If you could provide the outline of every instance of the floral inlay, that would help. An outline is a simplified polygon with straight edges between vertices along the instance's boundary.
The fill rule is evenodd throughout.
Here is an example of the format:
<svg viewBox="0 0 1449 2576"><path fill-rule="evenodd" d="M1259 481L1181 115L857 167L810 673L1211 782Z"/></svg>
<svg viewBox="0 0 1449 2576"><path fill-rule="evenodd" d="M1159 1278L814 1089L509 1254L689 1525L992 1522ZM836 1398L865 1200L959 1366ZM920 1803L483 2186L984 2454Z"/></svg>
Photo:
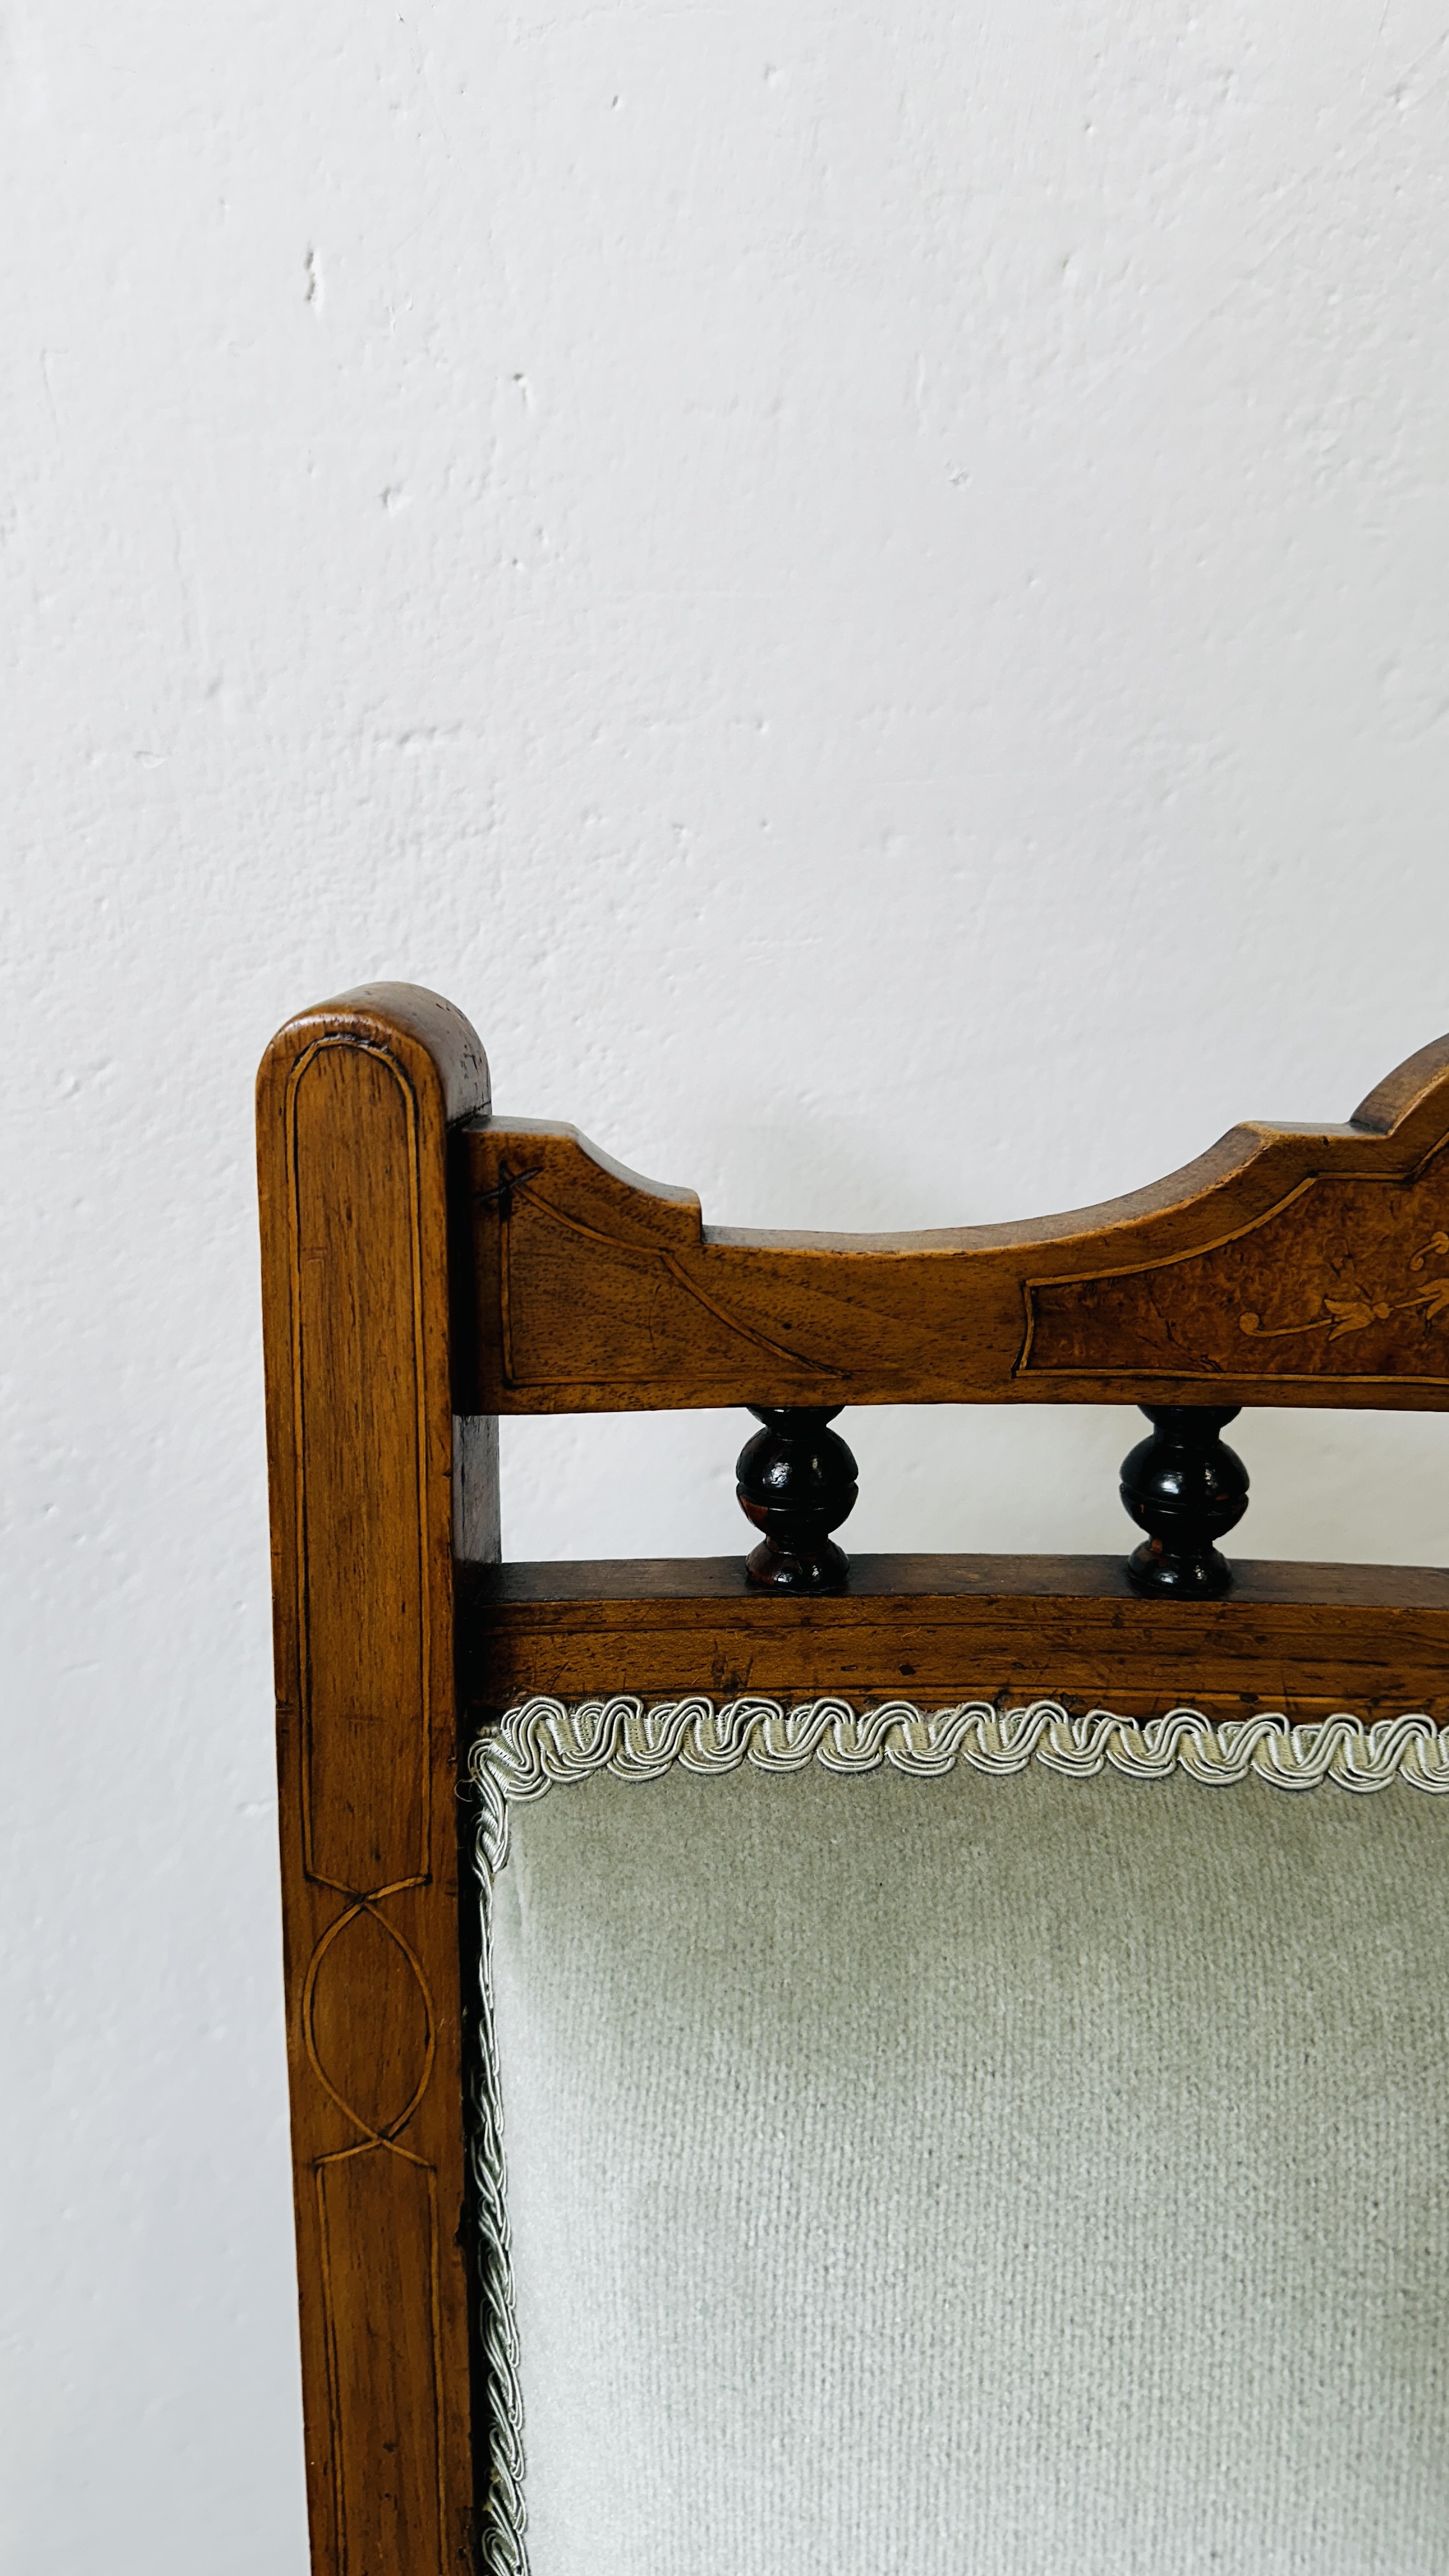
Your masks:
<svg viewBox="0 0 1449 2576"><path fill-rule="evenodd" d="M1434 1323L1449 1310L1449 1277L1439 1277L1406 1296L1395 1299L1353 1286L1343 1295L1320 1298L1322 1312L1302 1322L1275 1326L1264 1324L1258 1312L1244 1311L1238 1317L1241 1331L1266 1339L1325 1330L1330 1342L1388 1319L1393 1314L1421 1310L1423 1322ZM1427 1258L1449 1254L1449 1233L1439 1229L1411 1258L1407 1266L1411 1274L1422 1274Z"/></svg>

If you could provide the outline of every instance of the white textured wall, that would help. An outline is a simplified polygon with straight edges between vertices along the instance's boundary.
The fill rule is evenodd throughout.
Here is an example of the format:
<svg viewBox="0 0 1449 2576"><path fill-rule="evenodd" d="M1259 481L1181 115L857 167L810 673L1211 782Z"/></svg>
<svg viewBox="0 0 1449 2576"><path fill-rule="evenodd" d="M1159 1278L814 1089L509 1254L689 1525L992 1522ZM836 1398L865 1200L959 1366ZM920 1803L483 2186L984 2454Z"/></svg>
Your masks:
<svg viewBox="0 0 1449 2576"><path fill-rule="evenodd" d="M290 1008L363 977L404 974L449 990L484 1034L501 1107L572 1118L638 1168L698 1185L715 1220L879 1225L993 1217L1082 1201L1156 1176L1241 1115L1334 1116L1445 1022L1449 22L1428 0L932 0L484 7L400 0L0 0L6 979L5 1334L7 2095L24 2097L5 2172L4 2563L31 2576L298 2576L303 2559L280 2040L249 1079L264 1038ZM856 1416L862 1544L1118 1546L1122 1416ZM738 1546L729 1472L744 1420L705 1418L510 1436L504 1542L524 1554ZM1294 1416L1247 1426L1256 1551L1443 1558L1449 1545L1449 1438L1439 1422Z"/></svg>

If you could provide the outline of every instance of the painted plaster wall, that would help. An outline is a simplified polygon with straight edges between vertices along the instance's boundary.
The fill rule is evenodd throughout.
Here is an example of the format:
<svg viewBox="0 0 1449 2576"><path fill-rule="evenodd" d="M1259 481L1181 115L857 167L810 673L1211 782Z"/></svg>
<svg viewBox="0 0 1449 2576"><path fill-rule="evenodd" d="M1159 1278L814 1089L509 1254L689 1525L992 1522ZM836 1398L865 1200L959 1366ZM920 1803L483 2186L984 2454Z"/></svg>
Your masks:
<svg viewBox="0 0 1449 2576"><path fill-rule="evenodd" d="M230 0L0 0L5 810L5 1844L7 2076L3 2562L31 2576L299 2576L303 2555L280 2034L249 1083L264 1038L292 1007L367 976L405 975L446 988L477 1021L504 1108L569 1117L638 1168L697 1185L716 1221L861 1225L971 1220L1081 1203L1170 1169L1240 1115L1335 1117L1445 1022L1449 22L1428 0L995 0L710 5ZM1117 1546L1121 1415L856 1417L862 1545ZM736 1419L519 1429L506 1440L505 1544L516 1554L733 1548ZM1449 1538L1444 1424L1264 1416L1246 1430L1255 1552L1443 1559Z"/></svg>

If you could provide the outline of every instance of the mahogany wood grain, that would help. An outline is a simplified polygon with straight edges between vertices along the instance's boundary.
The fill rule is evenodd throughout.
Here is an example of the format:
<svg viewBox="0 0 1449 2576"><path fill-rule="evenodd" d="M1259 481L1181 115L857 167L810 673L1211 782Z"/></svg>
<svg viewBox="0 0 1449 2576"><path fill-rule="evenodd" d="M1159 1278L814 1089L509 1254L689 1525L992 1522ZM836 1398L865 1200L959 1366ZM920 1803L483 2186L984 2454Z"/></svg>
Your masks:
<svg viewBox="0 0 1449 2576"><path fill-rule="evenodd" d="M449 1123L487 1108L487 1068L475 1034L449 1006L407 987L355 991L293 1020L272 1043L258 1079L258 1118L286 1980L309 2508L316 2576L459 2576L474 2563L474 2476L469 2406L469 2291L463 2244L464 2140L459 1978L458 1729L454 1660L447 1160ZM494 1448L477 1432L468 1443L474 1521L486 1527Z"/></svg>
<svg viewBox="0 0 1449 2576"><path fill-rule="evenodd" d="M460 1607L466 1692L476 1718L533 1691L571 1698L625 1690L649 1698L682 1693L904 1697L924 1705L1056 1695L1075 1712L1100 1703L1127 1715L1150 1715L1184 1703L1218 1717L1269 1707L1300 1720L1342 1709L1366 1717L1414 1709L1449 1721L1449 1571L1240 1561L1229 1598L1199 1601L1140 1597L1113 1557L867 1556L853 1558L845 1595L768 1597L749 1585L737 1558L504 1565L471 1576Z"/></svg>
<svg viewBox="0 0 1449 2576"><path fill-rule="evenodd" d="M468 1193L476 1372L465 1410L536 1413L747 1404L791 1407L910 1401L1449 1407L1449 1038L1421 1051L1365 1101L1350 1124L1309 1129L1240 1126L1197 1162L1153 1187L1105 1205L1017 1224L896 1235L754 1234L704 1227L696 1195L641 1181L566 1127L522 1120L474 1122L463 1134L459 1186Z"/></svg>

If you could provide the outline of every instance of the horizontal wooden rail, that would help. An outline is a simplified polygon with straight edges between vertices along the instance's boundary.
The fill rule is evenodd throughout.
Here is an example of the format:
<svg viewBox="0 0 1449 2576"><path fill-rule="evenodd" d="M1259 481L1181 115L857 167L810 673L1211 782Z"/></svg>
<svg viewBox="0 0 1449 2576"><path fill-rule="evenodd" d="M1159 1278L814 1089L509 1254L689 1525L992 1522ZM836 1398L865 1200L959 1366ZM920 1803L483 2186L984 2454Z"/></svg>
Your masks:
<svg viewBox="0 0 1449 2576"><path fill-rule="evenodd" d="M1445 1408L1449 1388L1449 1038L1421 1051L1364 1102L1350 1124L1312 1129L1240 1126L1198 1161L1148 1190L1070 1215L1006 1225L895 1235L759 1235L705 1227L693 1192L660 1188L621 1168L567 1127L482 1118L461 1131L455 1166L459 1235L470 1243L478 1340L462 1409L490 1414L703 1406L985 1401L1267 1404Z"/></svg>
<svg viewBox="0 0 1449 2576"><path fill-rule="evenodd" d="M853 1559L848 1593L826 1599L776 1598L750 1589L738 1559L503 1564L474 1572L459 1605L465 1694L474 1707L495 1710L536 1691L568 1699L625 1690L649 1698L683 1693L905 1697L921 1704L1056 1696L1075 1711L1102 1704L1130 1717L1157 1714L1183 1702L1217 1718L1268 1708L1300 1721L1342 1710L1367 1719L1412 1710L1449 1722L1449 1572L1433 1569L1239 1561L1231 1597L1205 1602L1145 1599L1134 1593L1117 1558L878 1555Z"/></svg>

